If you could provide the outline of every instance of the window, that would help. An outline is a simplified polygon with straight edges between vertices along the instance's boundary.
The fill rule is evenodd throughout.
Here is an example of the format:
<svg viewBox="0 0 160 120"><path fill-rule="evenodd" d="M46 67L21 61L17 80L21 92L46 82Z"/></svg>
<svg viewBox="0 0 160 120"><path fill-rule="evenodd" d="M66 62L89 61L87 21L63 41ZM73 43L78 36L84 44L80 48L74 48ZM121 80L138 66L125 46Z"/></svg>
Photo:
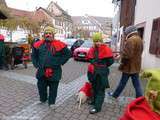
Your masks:
<svg viewBox="0 0 160 120"><path fill-rule="evenodd" d="M83 19L82 24L89 24L91 22L88 20L84 20Z"/></svg>
<svg viewBox="0 0 160 120"><path fill-rule="evenodd" d="M158 58L160 55L160 33L159 35L160 31L160 18L153 20L152 31L150 45L149 52L152 54L156 55Z"/></svg>

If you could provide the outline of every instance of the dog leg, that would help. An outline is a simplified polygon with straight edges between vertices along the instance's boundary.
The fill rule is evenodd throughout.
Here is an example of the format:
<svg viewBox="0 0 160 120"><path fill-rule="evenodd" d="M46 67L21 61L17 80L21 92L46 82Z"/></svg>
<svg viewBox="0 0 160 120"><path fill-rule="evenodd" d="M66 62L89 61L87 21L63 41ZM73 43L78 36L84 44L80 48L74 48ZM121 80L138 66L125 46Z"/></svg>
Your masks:
<svg viewBox="0 0 160 120"><path fill-rule="evenodd" d="M79 101L79 105L78 108L79 110L82 102L82 99L80 97Z"/></svg>
<svg viewBox="0 0 160 120"><path fill-rule="evenodd" d="M77 104L79 102L79 98L80 99L78 94L76 94L77 99L76 100Z"/></svg>

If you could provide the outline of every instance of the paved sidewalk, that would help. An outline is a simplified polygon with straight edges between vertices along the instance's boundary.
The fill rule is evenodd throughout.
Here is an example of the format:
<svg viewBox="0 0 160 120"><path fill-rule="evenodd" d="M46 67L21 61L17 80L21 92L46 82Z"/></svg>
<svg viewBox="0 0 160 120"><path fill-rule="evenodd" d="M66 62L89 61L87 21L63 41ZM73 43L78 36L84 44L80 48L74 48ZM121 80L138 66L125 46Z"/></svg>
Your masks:
<svg viewBox="0 0 160 120"><path fill-rule="evenodd" d="M54 118L56 120L70 120L77 119L76 116L80 115L80 120L83 120L85 115L87 120L91 120L89 119L92 118L94 119L93 115L89 115L88 113L89 107L87 104L82 105L80 110L78 109L78 105L76 102L76 97L75 95L77 91L82 85L85 81L86 77L86 75L83 76L70 83L66 85L61 83L58 91L58 95L56 105L57 103L57 107L54 111L50 109L49 108L47 104L43 105L39 105L37 99L35 101L32 100L30 103L28 100L28 104L25 106L23 106L21 110L17 108L16 107L17 106L19 106L19 103L17 99L14 104L15 105L16 111L14 111L10 114L4 115L2 119L5 120L53 120L50 118ZM105 99L105 103L106 102L103 107L104 108L100 114L99 112L96 116L101 118L104 119L108 116L108 120L110 118L117 118L120 114L122 110L125 103L123 105L121 102L116 104L111 100L107 99ZM34 98L35 97L37 98L37 93L36 94L34 93L35 96L31 96L30 97ZM11 109L7 109L10 110L12 109L9 104L8 106L6 107ZM24 96L22 95L16 94L18 95L16 96ZM112 110L116 112L113 114ZM13 80L12 82L18 82ZM25 96L25 97L29 97L29 96ZM21 81L20 79L19 83ZM20 100L23 101L23 99ZM14 98L9 98L12 99ZM70 112L70 116L69 114ZM107 116L106 115L107 112Z"/></svg>
<svg viewBox="0 0 160 120"><path fill-rule="evenodd" d="M38 99L37 89L36 89L35 85L29 84L28 83L15 80L8 79L1 76L0 77L0 118L2 118L2 116L9 116L14 114L26 107L28 106L35 101L39 100Z"/></svg>
<svg viewBox="0 0 160 120"><path fill-rule="evenodd" d="M84 82L87 80L86 74L84 74L80 76L73 80L68 81L68 80L61 82L58 91L58 95L56 103L57 106L56 106L55 110L50 110L47 104L42 105L38 104L38 96L36 84L36 79L32 76L28 74L25 75L20 72L10 71L0 71L1 72L0 77L0 118L3 120L98 120L116 120L122 115L124 108L130 100L132 100L134 96L134 91L132 86L130 82L127 85L120 98L118 102L115 102L109 98L110 97L106 95L105 102L103 106L103 108L101 112L94 115L90 115L88 111L90 106L86 104L82 104L81 109L78 109L78 105L76 101L77 97L76 95L75 95ZM121 73L117 71L117 65L112 65L111 70L110 79L111 89L106 90L107 94L107 91L114 90L119 80L120 74ZM143 86L145 86L145 82L143 82Z"/></svg>

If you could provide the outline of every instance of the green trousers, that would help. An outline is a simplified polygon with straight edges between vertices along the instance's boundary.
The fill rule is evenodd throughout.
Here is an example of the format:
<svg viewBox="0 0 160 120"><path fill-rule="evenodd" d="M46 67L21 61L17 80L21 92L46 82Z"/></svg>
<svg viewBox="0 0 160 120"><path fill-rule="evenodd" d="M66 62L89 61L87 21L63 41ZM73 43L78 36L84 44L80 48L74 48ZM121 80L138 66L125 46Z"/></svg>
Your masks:
<svg viewBox="0 0 160 120"><path fill-rule="evenodd" d="M102 105L104 101L105 95L105 90L106 86L102 83L105 83L103 81L103 77L99 76L101 75L96 75L93 81L91 81L93 89L93 96L92 101L93 99L92 103L95 108L97 111L101 111Z"/></svg>
<svg viewBox="0 0 160 120"><path fill-rule="evenodd" d="M45 78L41 78L40 80L39 78L37 83L40 99L41 102L46 102L48 99L48 104L51 105L51 104L55 104L57 95L57 91L59 83L59 81L50 81ZM48 95L47 89L49 86L49 93Z"/></svg>

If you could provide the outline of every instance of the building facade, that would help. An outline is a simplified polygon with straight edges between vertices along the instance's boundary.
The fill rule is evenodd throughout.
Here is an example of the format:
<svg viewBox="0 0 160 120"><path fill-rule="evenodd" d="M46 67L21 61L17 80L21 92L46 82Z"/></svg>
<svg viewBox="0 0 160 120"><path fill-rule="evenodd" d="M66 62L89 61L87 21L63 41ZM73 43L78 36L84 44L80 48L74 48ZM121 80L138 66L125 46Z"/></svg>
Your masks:
<svg viewBox="0 0 160 120"><path fill-rule="evenodd" d="M137 26L138 30L138 31L143 40L144 44L144 49L142 61L142 68L159 68L160 66L160 16L159 12L160 8L159 7L160 1L158 0L153 0L155 1L149 0L113 0L113 3L116 4L118 3L116 2L120 2L119 9L120 16L116 19L119 19L120 24L119 28L117 32L119 41L117 41L117 44L121 43L121 47L123 45L123 41L124 40L120 39L122 34L123 34L123 27L126 27L130 25L134 25ZM127 15L126 17L124 16Z"/></svg>
<svg viewBox="0 0 160 120"><path fill-rule="evenodd" d="M3 3L3 7L4 5L9 11L10 16L11 16L14 18L21 18L28 19L34 22L39 24L41 28L41 31L43 31L43 28L47 25L53 25L56 29L57 33L55 37L58 38L65 38L71 34L72 30L72 20L70 15L60 7L57 3L53 2L50 3L46 9L41 7L35 9L37 10L33 11L29 11L21 10L13 8L10 8L6 6L5 0L0 0L1 3ZM17 30L13 31L12 32L12 36L9 31L1 29L0 32L6 36L6 40L8 41L12 40L13 41L14 41L20 37L26 37L26 35L30 32L27 30L22 29L18 27L17 26ZM6 17L2 10L0 8L0 17L4 19ZM2 4L0 4L1 7ZM12 37L10 37L11 35ZM13 40L12 39L13 37Z"/></svg>
<svg viewBox="0 0 160 120"><path fill-rule="evenodd" d="M159 15L160 7L159 8L160 1L158 0L138 0L137 1L135 8L135 19L134 24L138 27L144 42L144 46L143 59L143 68L159 68L160 66L160 13Z"/></svg>
<svg viewBox="0 0 160 120"><path fill-rule="evenodd" d="M57 37L65 37L65 38L70 36L72 32L73 24L71 17L68 13L64 10L56 3L52 1L49 5L48 4L47 10L54 15L54 20L55 18L54 25L57 31Z"/></svg>
<svg viewBox="0 0 160 120"><path fill-rule="evenodd" d="M84 16L72 16L73 23L74 29L74 36L79 35L81 31L85 31L84 32L86 35L86 37L91 37L93 33L97 32L101 32L108 37L111 36L112 20L112 18L103 17L93 16L86 15Z"/></svg>

